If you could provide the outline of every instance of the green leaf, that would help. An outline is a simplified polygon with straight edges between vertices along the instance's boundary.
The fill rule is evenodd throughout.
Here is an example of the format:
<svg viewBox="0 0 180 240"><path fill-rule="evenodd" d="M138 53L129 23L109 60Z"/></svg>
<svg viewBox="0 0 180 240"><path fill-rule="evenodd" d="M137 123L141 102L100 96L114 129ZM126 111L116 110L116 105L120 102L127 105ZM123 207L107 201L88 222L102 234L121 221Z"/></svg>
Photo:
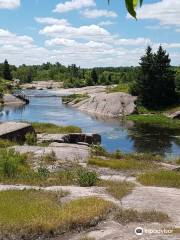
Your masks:
<svg viewBox="0 0 180 240"><path fill-rule="evenodd" d="M132 17L136 18L136 12L134 8L134 2L135 4L136 0L125 0L126 6L127 9L131 16L134 16Z"/></svg>

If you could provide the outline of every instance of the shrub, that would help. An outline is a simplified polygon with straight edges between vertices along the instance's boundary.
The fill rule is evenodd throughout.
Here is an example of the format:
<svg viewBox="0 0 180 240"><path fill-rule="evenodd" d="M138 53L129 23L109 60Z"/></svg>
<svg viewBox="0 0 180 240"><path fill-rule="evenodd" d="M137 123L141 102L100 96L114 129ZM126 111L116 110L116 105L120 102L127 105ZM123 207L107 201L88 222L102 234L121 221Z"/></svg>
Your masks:
<svg viewBox="0 0 180 240"><path fill-rule="evenodd" d="M37 138L35 133L27 133L25 137L26 138L26 142L27 144L33 146L34 144L35 146L37 142Z"/></svg>
<svg viewBox="0 0 180 240"><path fill-rule="evenodd" d="M55 162L57 159L56 155L54 151L51 152L51 153L43 155L42 160L43 161L46 163L50 164Z"/></svg>
<svg viewBox="0 0 180 240"><path fill-rule="evenodd" d="M98 180L98 176L96 172L94 171L89 171L85 169L80 169L79 171L78 169L77 176L77 181L80 186L84 187L88 187L95 186L97 184Z"/></svg>
<svg viewBox="0 0 180 240"><path fill-rule="evenodd" d="M93 155L100 156L107 156L108 154L108 152L100 145L92 145L91 147L91 151Z"/></svg>
<svg viewBox="0 0 180 240"><path fill-rule="evenodd" d="M14 177L18 175L22 169L21 168L22 165L26 165L25 164L27 157L26 155L20 155L20 154L13 151L14 150L9 150L3 149L1 150L0 151L0 173L5 177L13 178Z"/></svg>

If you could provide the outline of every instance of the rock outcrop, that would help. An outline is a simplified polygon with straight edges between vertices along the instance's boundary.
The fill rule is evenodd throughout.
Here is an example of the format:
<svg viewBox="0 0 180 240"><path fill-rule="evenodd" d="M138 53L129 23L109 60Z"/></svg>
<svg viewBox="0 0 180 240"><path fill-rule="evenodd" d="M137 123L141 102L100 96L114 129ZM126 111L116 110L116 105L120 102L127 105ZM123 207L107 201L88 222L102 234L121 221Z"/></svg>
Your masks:
<svg viewBox="0 0 180 240"><path fill-rule="evenodd" d="M75 163L77 162L82 163L86 161L90 155L90 148L87 146L75 144L57 143L52 143L51 145L47 147L31 146L16 146L12 148L16 149L14 150L20 153L30 153L34 154L35 158L40 157L46 154L49 154L53 152L55 153L57 160L59 160L66 163L67 161L71 161Z"/></svg>
<svg viewBox="0 0 180 240"><path fill-rule="evenodd" d="M25 140L25 135L28 133L34 132L34 130L31 125L27 123L17 122L5 122L0 124L0 138L3 139L7 139L13 141L15 141L19 143L23 143Z"/></svg>
<svg viewBox="0 0 180 240"><path fill-rule="evenodd" d="M101 142L101 136L98 134L90 134L78 133L60 134L48 134L44 133L42 134L38 134L37 136L38 142L42 142L41 143L45 142L49 142L66 143L74 143L81 144L85 143L90 144L100 144Z"/></svg>
<svg viewBox="0 0 180 240"><path fill-rule="evenodd" d="M170 118L173 119L180 119L180 111L177 111L173 113L167 116Z"/></svg>
<svg viewBox="0 0 180 240"><path fill-rule="evenodd" d="M108 93L110 94L103 93L95 94L95 95L76 104L77 103L74 104L73 102L69 104L71 105L78 108L80 110L85 111L92 114L110 117L118 117L126 115L130 115L136 111L136 107L135 102L137 98L129 94L123 93L117 92L119 93Z"/></svg>
<svg viewBox="0 0 180 240"><path fill-rule="evenodd" d="M4 94L3 97L3 105L6 106L17 105L21 105L19 106L27 104L27 102L25 100L21 99L18 97L14 96L11 94Z"/></svg>

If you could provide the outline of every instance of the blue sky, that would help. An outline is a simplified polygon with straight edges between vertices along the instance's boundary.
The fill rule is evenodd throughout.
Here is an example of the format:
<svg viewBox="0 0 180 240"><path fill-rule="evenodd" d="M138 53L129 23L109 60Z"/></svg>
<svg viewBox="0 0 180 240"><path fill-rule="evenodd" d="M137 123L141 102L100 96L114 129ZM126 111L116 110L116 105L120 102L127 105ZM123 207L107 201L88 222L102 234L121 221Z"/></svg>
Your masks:
<svg viewBox="0 0 180 240"><path fill-rule="evenodd" d="M106 0L0 0L0 14L1 18L0 27L0 62L7 58L9 62L16 65L24 64L40 64L47 61L54 62L58 61L66 65L74 63L83 67L106 66L126 66L137 65L140 57L149 43L155 51L161 43L171 55L173 65L180 65L180 0L144 0L145 3L141 9L137 9L138 21L134 20L128 15L122 0L112 0L109 6Z"/></svg>

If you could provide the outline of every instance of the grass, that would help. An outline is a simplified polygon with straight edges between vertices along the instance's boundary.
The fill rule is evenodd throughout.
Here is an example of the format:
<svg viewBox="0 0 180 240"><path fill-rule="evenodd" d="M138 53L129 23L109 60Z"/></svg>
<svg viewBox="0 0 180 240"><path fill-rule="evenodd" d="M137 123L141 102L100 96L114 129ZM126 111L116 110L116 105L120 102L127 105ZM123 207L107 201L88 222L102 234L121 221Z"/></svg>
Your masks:
<svg viewBox="0 0 180 240"><path fill-rule="evenodd" d="M170 220L167 214L157 211L147 211L139 212L135 210L131 209L120 209L120 211L115 214L115 220L122 224L127 224L131 222L142 223L146 223L144 222L150 223L154 222L163 223L169 222Z"/></svg>
<svg viewBox="0 0 180 240"><path fill-rule="evenodd" d="M109 93L120 92L129 93L129 88L130 88L129 84L123 83L119 84L117 86L111 87L107 87L106 92Z"/></svg>
<svg viewBox="0 0 180 240"><path fill-rule="evenodd" d="M43 133L56 134L60 133L59 134L63 133L61 134L72 133L81 133L82 131L79 127L75 126L59 126L51 123L47 123L33 122L32 125L35 130L36 133Z"/></svg>
<svg viewBox="0 0 180 240"><path fill-rule="evenodd" d="M180 188L180 174L179 172L171 171L167 171L161 170L161 171L145 173L140 175L138 178L138 181L144 185L151 186L169 187Z"/></svg>
<svg viewBox="0 0 180 240"><path fill-rule="evenodd" d="M179 165L180 165L180 158L176 160L176 164Z"/></svg>
<svg viewBox="0 0 180 240"><path fill-rule="evenodd" d="M152 161L143 160L139 160L131 158L119 159L103 159L96 157L92 158L90 158L88 162L91 165L102 167L104 167L119 170L141 170L154 169L160 166L157 165L157 164Z"/></svg>
<svg viewBox="0 0 180 240"><path fill-rule="evenodd" d="M70 231L74 229L79 230L97 224L100 220L104 219L113 207L112 203L106 201L99 198L94 197L90 197L85 199L80 199L72 201L63 205L60 204L59 199L60 197L53 193L29 190L23 191L10 191L0 192L0 210L1 214L0 223L0 229L1 235L6 234L11 236L15 235L17 239L29 237L28 239L34 239L40 236L52 236L56 234L59 234Z"/></svg>
<svg viewBox="0 0 180 240"><path fill-rule="evenodd" d="M71 102L73 102L75 104L79 103L79 102L84 100L88 98L89 98L88 94L73 94L66 96L62 97L62 99L63 103L67 104Z"/></svg>
<svg viewBox="0 0 180 240"><path fill-rule="evenodd" d="M120 200L127 195L131 193L134 187L134 184L132 183L127 182L123 181L101 181L100 184L100 186L106 187L107 192L115 198L119 200Z"/></svg>
<svg viewBox="0 0 180 240"><path fill-rule="evenodd" d="M0 150L2 148L6 148L11 147L15 145L17 145L17 143L4 139L0 139Z"/></svg>
<svg viewBox="0 0 180 240"><path fill-rule="evenodd" d="M167 117L161 114L151 114L153 115L147 114L149 115L132 115L127 117L128 120L131 120L138 123L151 125L152 126L166 128L173 130L180 130L180 121L178 120L174 120Z"/></svg>

